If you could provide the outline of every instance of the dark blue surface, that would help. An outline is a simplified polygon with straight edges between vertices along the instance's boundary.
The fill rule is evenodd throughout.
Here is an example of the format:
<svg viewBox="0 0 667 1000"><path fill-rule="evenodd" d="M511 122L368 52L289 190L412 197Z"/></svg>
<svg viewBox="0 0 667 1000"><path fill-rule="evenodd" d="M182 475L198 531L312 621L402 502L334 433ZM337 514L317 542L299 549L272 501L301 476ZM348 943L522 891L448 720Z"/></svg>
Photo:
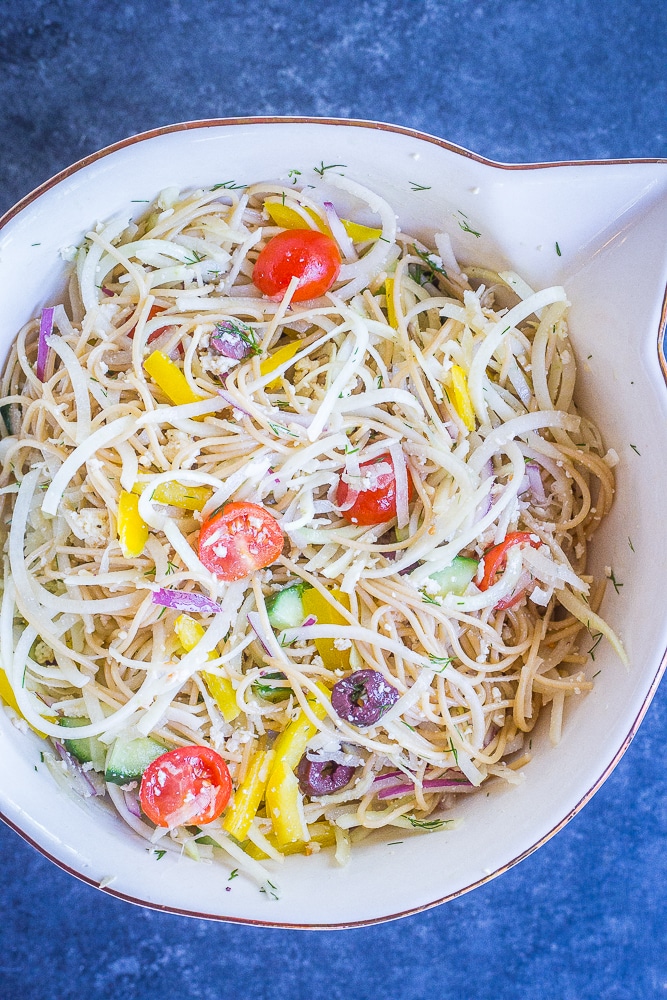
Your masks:
<svg viewBox="0 0 667 1000"><path fill-rule="evenodd" d="M51 174L99 147L144 129L175 121L214 116L297 114L381 119L429 131L489 157L509 161L667 156L665 52L667 5L661 0L507 0L503 3L434 0L262 3L163 0L159 3L0 3L0 212ZM391 924L353 931L318 934L218 925L135 908L76 882L0 825L2 868L0 935L0 1000L97 1000L103 998L178 1000L238 1000L286 997L292 1000L418 1000L650 1000L667 997L667 814L666 797L667 693L663 686L627 755L592 802L554 839L503 877L443 907Z"/></svg>

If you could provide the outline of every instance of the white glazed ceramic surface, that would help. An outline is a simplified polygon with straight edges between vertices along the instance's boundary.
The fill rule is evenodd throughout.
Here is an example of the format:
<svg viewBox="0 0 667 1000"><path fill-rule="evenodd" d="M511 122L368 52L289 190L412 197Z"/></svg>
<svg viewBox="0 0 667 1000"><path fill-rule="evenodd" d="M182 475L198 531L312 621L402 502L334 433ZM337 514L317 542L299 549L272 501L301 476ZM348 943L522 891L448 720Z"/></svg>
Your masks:
<svg viewBox="0 0 667 1000"><path fill-rule="evenodd" d="M587 669L597 675L593 692L569 703L562 743L553 750L540 732L533 739L534 757L519 788L466 797L454 813L464 819L459 829L424 835L398 834L358 845L347 868L337 868L330 853L288 859L274 875L282 890L280 902L271 901L243 877L228 883L226 869L166 855L159 863L147 853L146 844L101 806L64 797L39 762L40 740L19 733L0 711L0 812L12 826L61 866L109 892L159 908L236 921L314 927L374 922L423 908L466 891L521 859L558 829L583 804L618 760L645 712L666 661L667 617L659 615L667 561L661 484L667 482L667 392L657 347L667 279L667 163L648 161L508 167L492 164L432 137L377 123L257 119L187 124L130 139L79 163L38 190L0 221L0 343L3 360L19 327L50 303L63 285L64 266L58 250L79 241L92 224L138 205L166 186L190 187L288 177L288 170L343 163L343 172L380 193L395 206L401 228L427 239L445 227L461 261L513 268L535 287L562 282L570 294L572 340L580 363L578 404L602 426L606 443L620 454L616 504L592 545L594 570L610 565L623 586L618 595L610 587L602 611L625 641L632 665L627 672L604 643ZM463 218L481 237L462 231Z"/></svg>

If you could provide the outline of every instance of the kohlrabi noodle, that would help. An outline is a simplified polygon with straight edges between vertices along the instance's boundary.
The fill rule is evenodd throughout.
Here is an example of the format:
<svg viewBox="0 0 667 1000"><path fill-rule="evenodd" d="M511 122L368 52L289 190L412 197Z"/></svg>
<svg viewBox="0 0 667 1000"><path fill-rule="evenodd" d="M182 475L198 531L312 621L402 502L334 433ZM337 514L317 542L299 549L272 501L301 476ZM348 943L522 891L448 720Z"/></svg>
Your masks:
<svg viewBox="0 0 667 1000"><path fill-rule="evenodd" d="M575 354L568 338L566 290L557 286L534 291L516 274L457 264L448 235L439 233L430 247L397 229L395 211L380 197L332 170L313 187L264 183L161 194L137 223L119 218L91 229L74 257L67 299L23 327L12 349L2 382L1 489L5 571L0 621L2 695L20 728L31 727L45 738L43 758L65 789L106 799L136 832L160 849L183 850L194 859L221 858L274 893L276 860L332 845L339 863L373 829L436 830L456 821L458 796L498 781L517 783L530 756L530 731L545 712L552 742L561 738L565 700L592 688L589 651L604 636L625 660L619 640L597 613L605 585L586 574L587 543L613 501L615 453L606 451L597 428L574 405ZM231 802L212 822L197 821L187 807L157 827L139 804L142 775L155 756L185 747L212 748L226 762L233 788ZM329 289L315 299L299 300L297 278L271 299L253 282L255 262L271 237L300 229L325 233L337 243L341 271ZM272 562L233 580L206 565L200 534L230 503L260 507L278 541ZM388 492L386 517L357 514ZM229 559L228 549L214 537L215 560Z"/></svg>

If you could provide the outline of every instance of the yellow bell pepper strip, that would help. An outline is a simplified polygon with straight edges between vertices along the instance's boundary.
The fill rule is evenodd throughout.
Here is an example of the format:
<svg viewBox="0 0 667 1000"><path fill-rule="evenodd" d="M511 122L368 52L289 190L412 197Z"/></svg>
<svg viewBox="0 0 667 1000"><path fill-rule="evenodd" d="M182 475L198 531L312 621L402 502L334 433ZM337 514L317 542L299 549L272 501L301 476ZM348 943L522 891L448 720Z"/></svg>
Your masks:
<svg viewBox="0 0 667 1000"><path fill-rule="evenodd" d="M306 222L301 215L292 208L277 201L266 200L264 204L265 209L274 223L279 226L286 229L295 229L304 228ZM344 219L340 220L348 236L355 242L363 242L380 238L382 230L357 223ZM304 209L322 232L329 233L329 229L321 218L310 208Z"/></svg>
<svg viewBox="0 0 667 1000"><path fill-rule="evenodd" d="M266 200L264 206L271 220L278 226L285 229L302 229L306 228L306 223L303 217L295 210L279 201ZM321 218L311 208L305 208L305 212L309 215L321 232L327 232L327 227Z"/></svg>
<svg viewBox="0 0 667 1000"><path fill-rule="evenodd" d="M270 355L260 362L260 374L263 376L273 371L282 364L292 359L298 351L301 346L300 340L295 340L281 347ZM276 378L267 384L266 388L273 389L278 387L280 383L280 378Z"/></svg>
<svg viewBox="0 0 667 1000"><path fill-rule="evenodd" d="M117 532L123 556L128 559L140 556L149 537L149 530L147 525L141 517L138 510L138 497L133 493L122 491L119 500L117 518Z"/></svg>
<svg viewBox="0 0 667 1000"><path fill-rule="evenodd" d="M144 368L154 381L174 404L179 405L197 402L204 398L195 394L192 390L183 373L177 365L163 352L156 350L144 361Z"/></svg>
<svg viewBox="0 0 667 1000"><path fill-rule="evenodd" d="M271 770L265 793L266 809L272 821L276 842L279 850L290 844L308 841L309 836L303 810L303 800L297 776L286 761L278 759Z"/></svg>
<svg viewBox="0 0 667 1000"><path fill-rule="evenodd" d="M0 699L6 704L13 709L20 718L25 719L18 705L15 695L4 670L0 668ZM28 723L31 729L39 736L43 739L46 739L46 735ZM45 717L46 721L55 722L57 717Z"/></svg>
<svg viewBox="0 0 667 1000"><path fill-rule="evenodd" d="M340 220L348 236L355 242L362 242L379 239L382 234L382 230L377 228L370 227L344 219Z"/></svg>
<svg viewBox="0 0 667 1000"><path fill-rule="evenodd" d="M314 587L303 591L302 597L303 607L305 616L315 616L319 625L349 625L347 621ZM323 661L325 667L330 670L342 669L348 671L350 664L350 655L349 650L340 650L335 647L333 639L319 638L314 640L316 648ZM349 596L336 589L332 589L330 593L336 600L349 610L350 606Z"/></svg>
<svg viewBox="0 0 667 1000"><path fill-rule="evenodd" d="M223 828L234 837L237 841L242 842L246 837L265 793L268 780L275 756L275 750L258 750L252 757L246 774L242 782L233 795L232 804L228 807L223 820Z"/></svg>
<svg viewBox="0 0 667 1000"><path fill-rule="evenodd" d="M204 671L202 675L210 694L214 699L225 721L230 722L237 718L241 711L238 705L234 688L229 679ZM174 630L183 648L187 652L193 649L206 632L202 626L187 614L180 614L174 622ZM218 655L215 650L211 650L208 655L209 660L216 659Z"/></svg>
<svg viewBox="0 0 667 1000"><path fill-rule="evenodd" d="M154 490L151 499L159 503L193 511L201 511L208 500L212 495L213 491L210 487L204 486L185 485L174 481L160 483ZM134 483L132 492L140 495L149 484L145 483Z"/></svg>
<svg viewBox="0 0 667 1000"><path fill-rule="evenodd" d="M277 762L283 760L293 769L298 765L309 741L316 732L316 728L305 713L301 711L296 718L282 732L277 739L274 746ZM312 711L316 718L323 719L327 713L324 705L311 696L308 701ZM328 688L318 682L316 686L325 696L330 701L331 694Z"/></svg>
<svg viewBox="0 0 667 1000"><path fill-rule="evenodd" d="M271 845L286 855L300 854L308 852L309 845L317 844L321 847L327 847L335 844L335 833L333 827L327 822L318 822L308 825L309 841L296 841L282 846L278 845L275 835L271 833L266 834L267 839ZM252 842L243 846L247 854L255 860L266 860L269 856Z"/></svg>
<svg viewBox="0 0 667 1000"><path fill-rule="evenodd" d="M386 306L388 323L393 329L397 329L398 324L393 300L394 282L394 278L387 277L385 280Z"/></svg>
<svg viewBox="0 0 667 1000"><path fill-rule="evenodd" d="M464 371L459 365L453 365L451 369L451 381L454 398L453 403L458 414L461 418L465 426L469 431L473 431L476 427L474 412L468 389L467 379Z"/></svg>
<svg viewBox="0 0 667 1000"><path fill-rule="evenodd" d="M309 837L303 814L303 801L298 780L294 771L305 751L307 744L317 729L302 710L295 720L290 723L277 739L274 747L275 753L275 761L268 780L266 791L266 809L272 821L277 844L280 851L288 844L308 841ZM326 714L326 709L319 701L309 698L313 713L318 718L323 718ZM330 692L323 684L317 683L318 689L330 699Z"/></svg>

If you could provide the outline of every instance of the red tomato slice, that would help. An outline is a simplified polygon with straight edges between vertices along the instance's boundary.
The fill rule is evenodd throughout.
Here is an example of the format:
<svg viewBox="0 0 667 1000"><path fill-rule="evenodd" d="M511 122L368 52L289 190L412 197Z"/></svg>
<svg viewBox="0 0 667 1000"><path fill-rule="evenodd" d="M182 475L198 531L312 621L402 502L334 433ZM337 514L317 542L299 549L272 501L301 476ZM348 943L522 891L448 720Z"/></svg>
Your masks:
<svg viewBox="0 0 667 1000"><path fill-rule="evenodd" d="M378 524L387 521L396 516L396 486L393 460L388 452L371 461L360 464L360 470L370 469L381 463L388 463L391 469L378 474L376 487L360 491L351 507L341 512L341 516L350 523L366 526ZM336 503L339 507L346 503L351 486L340 479L336 494ZM412 499L414 492L414 486L408 471L408 498Z"/></svg>
<svg viewBox="0 0 667 1000"><path fill-rule="evenodd" d="M331 237L318 231L306 229L295 229L282 232L270 239L258 255L253 274L253 282L262 293L270 298L280 299L294 276L300 279L292 301L303 301L323 295L334 284L340 269L341 259L337 244Z"/></svg>
<svg viewBox="0 0 667 1000"><path fill-rule="evenodd" d="M189 746L175 749L160 756L151 762L143 774L140 791L141 807L148 818L158 826L172 828L183 825L200 825L210 822L219 816L229 801L232 789L232 782L226 762L214 749L203 746Z"/></svg>
<svg viewBox="0 0 667 1000"><path fill-rule="evenodd" d="M529 544L537 549L542 544L540 540L535 540L536 536L528 532L514 532L508 534L503 541L486 552L484 556L484 575L478 586L481 591L486 591L494 582L497 574L504 566L509 548L518 544ZM514 606L523 597L526 588L522 586L520 590L501 599L495 606L495 610L505 610Z"/></svg>
<svg viewBox="0 0 667 1000"><path fill-rule="evenodd" d="M204 522L199 537L198 552L201 562L218 577L226 581L242 579L255 571L273 563L281 553L284 542L283 533L276 519L262 506L247 502L235 502L228 504L219 512Z"/></svg>

